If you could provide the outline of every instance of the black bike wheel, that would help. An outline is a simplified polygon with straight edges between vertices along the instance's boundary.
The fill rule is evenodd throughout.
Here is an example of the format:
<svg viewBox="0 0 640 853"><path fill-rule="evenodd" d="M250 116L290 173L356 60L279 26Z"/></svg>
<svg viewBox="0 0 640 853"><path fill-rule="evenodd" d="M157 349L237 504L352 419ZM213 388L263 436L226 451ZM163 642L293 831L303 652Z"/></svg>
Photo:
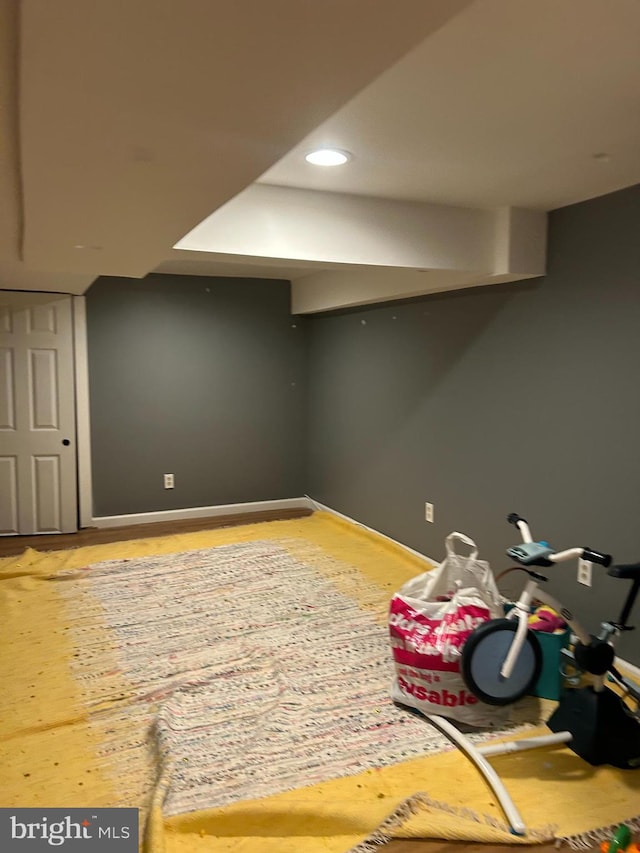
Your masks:
<svg viewBox="0 0 640 853"><path fill-rule="evenodd" d="M485 623L473 631L465 643L462 653L461 664L461 672L468 689L485 703L502 706L512 704L529 692L539 677L542 666L542 654L539 642L532 632L528 631L520 653L515 663L511 676L507 679L500 675L500 671L516 632L517 622L505 619L496 619Z"/></svg>

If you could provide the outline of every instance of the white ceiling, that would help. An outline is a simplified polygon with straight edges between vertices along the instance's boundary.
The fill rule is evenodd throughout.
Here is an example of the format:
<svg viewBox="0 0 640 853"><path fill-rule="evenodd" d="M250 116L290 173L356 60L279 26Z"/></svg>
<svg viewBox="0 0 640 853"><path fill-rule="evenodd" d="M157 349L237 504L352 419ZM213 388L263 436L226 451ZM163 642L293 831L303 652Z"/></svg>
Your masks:
<svg viewBox="0 0 640 853"><path fill-rule="evenodd" d="M640 4L635 0L478 0L434 33L317 128L259 180L272 184L475 207L510 205L548 211L640 182ZM352 151L355 159L344 168L321 171L305 162L303 153L325 144ZM604 152L610 160L593 159Z"/></svg>
<svg viewBox="0 0 640 853"><path fill-rule="evenodd" d="M246 275L302 280L336 271L343 283L346 258L332 259L326 221L334 199L344 207L347 194L371 198L379 217L386 199L391 221L433 222L439 206L447 217L455 209L547 211L640 182L640 2L631 0L333 0L317 5L289 0L0 0L0 289L82 293L99 274L141 277L152 271L207 275ZM343 168L323 171L305 164L303 154L321 142L350 150L354 158ZM220 236L242 218L245 202L261 232L254 241L249 227L241 250L228 248ZM172 247L210 214L208 251L181 251ZM269 209L269 197L285 198L283 187L298 191L288 218ZM281 249L293 216L307 227L304 253L291 240ZM310 239L320 205L324 215L323 253L315 256ZM391 256L408 247L409 238L397 232ZM265 232L278 232L278 252L265 245ZM348 222L356 242L367 218ZM486 266L476 276L479 284L499 271ZM354 265L360 276L367 263L360 252ZM400 263L431 271L431 264ZM468 269L460 271L460 282L469 280Z"/></svg>

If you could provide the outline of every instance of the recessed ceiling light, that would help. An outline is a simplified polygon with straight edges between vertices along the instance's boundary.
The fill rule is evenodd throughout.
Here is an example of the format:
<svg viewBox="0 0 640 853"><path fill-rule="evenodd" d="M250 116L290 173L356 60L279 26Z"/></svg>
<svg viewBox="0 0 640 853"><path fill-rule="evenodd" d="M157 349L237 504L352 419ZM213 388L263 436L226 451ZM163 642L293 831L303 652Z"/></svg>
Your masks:
<svg viewBox="0 0 640 853"><path fill-rule="evenodd" d="M343 150L326 148L316 150L309 153L305 156L306 161L314 165L329 166L335 166L345 164L353 156L348 152Z"/></svg>

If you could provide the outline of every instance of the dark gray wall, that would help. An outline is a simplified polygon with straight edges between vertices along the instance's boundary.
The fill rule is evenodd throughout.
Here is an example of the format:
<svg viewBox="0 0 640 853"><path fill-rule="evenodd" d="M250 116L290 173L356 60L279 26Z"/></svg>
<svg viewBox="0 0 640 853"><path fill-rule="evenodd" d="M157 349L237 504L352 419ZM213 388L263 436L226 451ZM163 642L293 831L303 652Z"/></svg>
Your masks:
<svg viewBox="0 0 640 853"><path fill-rule="evenodd" d="M398 304L301 319L289 315L289 283L151 275L142 281L103 277L87 293L87 309L95 515L109 515L292 497L305 493L437 559L443 556L445 535L456 528L474 537L496 571L508 564L503 551L514 539L503 518L513 509L529 518L535 535L559 546L582 544L611 551L619 562L640 560L640 454L637 449L640 401L637 377L640 369L640 186L552 213L550 218L549 275L538 281L439 295ZM614 617L627 582L613 581L597 570L591 590L577 585L573 564L556 568L551 589L572 603L592 631L603 616ZM620 653L640 665L640 632L624 637ZM424 502L435 503L435 524L424 522ZM176 489L163 490L162 473L176 473Z"/></svg>
<svg viewBox="0 0 640 853"><path fill-rule="evenodd" d="M316 499L437 559L444 555L444 536L457 529L474 537L495 571L510 564L503 553L515 538L504 517L514 509L530 520L534 535L558 546L587 545L613 553L618 562L640 561L640 370L640 187L553 212L550 219L548 276L537 281L434 296L406 302L310 319L308 492ZM551 590L570 601L592 631L603 617L614 618L629 582L610 579L597 566L592 589L577 585L575 563L554 568ZM640 630L625 637L619 649L629 659L640 664ZM424 522L424 501L435 503L435 524Z"/></svg>
<svg viewBox="0 0 640 853"><path fill-rule="evenodd" d="M290 317L290 286L288 282L151 275L143 280L100 278L86 293L94 504L94 515L109 515L295 497L305 493L304 460L306 433L306 351L304 321ZM163 473L175 473L175 490L163 490Z"/></svg>

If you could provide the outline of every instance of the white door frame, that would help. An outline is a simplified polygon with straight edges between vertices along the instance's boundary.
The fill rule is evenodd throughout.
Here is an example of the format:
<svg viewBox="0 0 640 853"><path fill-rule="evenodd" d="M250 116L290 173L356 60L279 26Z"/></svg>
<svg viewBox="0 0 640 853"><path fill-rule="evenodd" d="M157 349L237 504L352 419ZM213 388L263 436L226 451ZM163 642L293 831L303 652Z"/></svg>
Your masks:
<svg viewBox="0 0 640 853"><path fill-rule="evenodd" d="M78 516L79 528L93 526L93 506L89 393L88 356L86 316L86 300L84 296L73 296L74 360L76 395L76 438L78 489Z"/></svg>

